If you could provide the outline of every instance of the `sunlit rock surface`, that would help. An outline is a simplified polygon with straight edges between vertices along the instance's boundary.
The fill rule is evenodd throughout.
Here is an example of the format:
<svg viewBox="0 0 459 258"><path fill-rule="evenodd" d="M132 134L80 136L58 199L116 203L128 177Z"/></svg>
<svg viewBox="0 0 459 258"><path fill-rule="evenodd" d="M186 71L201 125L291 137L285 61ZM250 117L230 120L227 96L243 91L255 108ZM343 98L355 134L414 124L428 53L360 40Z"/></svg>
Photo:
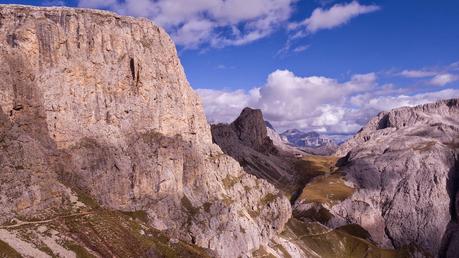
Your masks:
<svg viewBox="0 0 459 258"><path fill-rule="evenodd" d="M64 8L41 8L0 5L0 182L0 222L4 223L15 216L30 217L51 215L69 206L71 193L75 188L85 192L105 208L127 211L145 210L150 225L184 241L211 249L223 257L235 257L255 251L282 230L291 213L289 202L270 184L245 173L236 161L222 153L219 147L212 144L211 135L200 101L187 82L173 43L165 31L147 20L120 16L104 11Z"/></svg>

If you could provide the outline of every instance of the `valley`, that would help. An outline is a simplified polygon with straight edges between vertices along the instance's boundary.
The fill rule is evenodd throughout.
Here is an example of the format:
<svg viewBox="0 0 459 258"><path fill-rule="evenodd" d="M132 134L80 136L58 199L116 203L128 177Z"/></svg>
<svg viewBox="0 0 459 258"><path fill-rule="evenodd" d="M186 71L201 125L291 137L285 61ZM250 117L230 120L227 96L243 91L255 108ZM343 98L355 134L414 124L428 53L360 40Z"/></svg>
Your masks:
<svg viewBox="0 0 459 258"><path fill-rule="evenodd" d="M0 172L0 257L120 258L195 257L242 258L259 257L298 258L308 257L393 258L456 258L458 253L459 225L459 99L455 98L383 111L374 116L355 134L344 142L339 142L349 134L326 135L307 130L289 129L279 134L260 108L246 107L229 123L208 123L201 98L188 81L173 40L166 30L147 19L121 15L102 10L61 7L38 7L18 5L0 5ZM366 83L369 76L359 75L343 86L355 90L355 82ZM335 122L334 115L313 121L314 128ZM325 78L313 77L312 82L331 82ZM293 85L309 80L294 80Z"/></svg>

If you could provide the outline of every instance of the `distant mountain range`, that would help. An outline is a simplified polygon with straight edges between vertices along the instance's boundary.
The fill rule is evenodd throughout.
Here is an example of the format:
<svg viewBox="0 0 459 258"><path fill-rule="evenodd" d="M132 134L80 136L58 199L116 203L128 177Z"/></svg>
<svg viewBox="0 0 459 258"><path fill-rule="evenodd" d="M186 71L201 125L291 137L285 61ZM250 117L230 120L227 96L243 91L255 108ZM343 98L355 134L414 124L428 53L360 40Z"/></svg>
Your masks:
<svg viewBox="0 0 459 258"><path fill-rule="evenodd" d="M309 132L305 132L298 129L290 129L283 132L279 134L270 123L271 122L265 121L266 126L268 129L268 133L270 137L275 142L283 142L284 144L292 146L312 154L325 155L329 155L334 153L340 144L346 141L351 135L329 135L321 134L317 132L313 131Z"/></svg>
<svg viewBox="0 0 459 258"><path fill-rule="evenodd" d="M296 129L290 129L280 134L281 138L286 141L298 147L310 147L315 148L325 146L338 146L334 139L330 138L326 136L313 131L311 132L304 132L300 130Z"/></svg>

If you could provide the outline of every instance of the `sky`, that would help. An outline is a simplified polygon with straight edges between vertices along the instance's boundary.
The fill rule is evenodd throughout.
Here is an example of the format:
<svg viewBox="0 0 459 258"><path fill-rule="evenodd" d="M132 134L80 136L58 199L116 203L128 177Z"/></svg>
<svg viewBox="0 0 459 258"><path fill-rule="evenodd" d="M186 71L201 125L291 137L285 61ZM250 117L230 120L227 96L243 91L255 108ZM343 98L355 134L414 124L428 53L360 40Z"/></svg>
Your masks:
<svg viewBox="0 0 459 258"><path fill-rule="evenodd" d="M411 106L459 96L459 0L430 1L426 0L337 1L333 0L63 0L44 0L14 1L0 0L0 3L38 5L43 6L60 5L110 10L125 15L146 17L167 30L176 44L181 61L191 85L201 97L209 122L232 122L245 106L262 109L266 119L270 121L278 131L293 128L330 134L352 134L359 130L373 116L379 112L402 106Z"/></svg>

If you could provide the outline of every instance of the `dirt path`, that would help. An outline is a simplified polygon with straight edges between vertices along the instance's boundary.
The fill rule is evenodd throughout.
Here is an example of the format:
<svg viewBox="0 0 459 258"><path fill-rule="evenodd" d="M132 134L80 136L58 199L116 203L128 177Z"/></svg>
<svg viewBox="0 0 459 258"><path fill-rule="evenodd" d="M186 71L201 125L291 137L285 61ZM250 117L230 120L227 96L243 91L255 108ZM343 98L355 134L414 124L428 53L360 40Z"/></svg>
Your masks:
<svg viewBox="0 0 459 258"><path fill-rule="evenodd" d="M49 219L45 220L31 221L23 221L16 219L13 220L17 223L13 225L4 226L0 226L0 229L13 229L22 226L26 225L43 224L52 222L58 219L65 218L75 217L89 215L95 213L93 212L88 211L88 212L75 213L73 214L59 216Z"/></svg>

